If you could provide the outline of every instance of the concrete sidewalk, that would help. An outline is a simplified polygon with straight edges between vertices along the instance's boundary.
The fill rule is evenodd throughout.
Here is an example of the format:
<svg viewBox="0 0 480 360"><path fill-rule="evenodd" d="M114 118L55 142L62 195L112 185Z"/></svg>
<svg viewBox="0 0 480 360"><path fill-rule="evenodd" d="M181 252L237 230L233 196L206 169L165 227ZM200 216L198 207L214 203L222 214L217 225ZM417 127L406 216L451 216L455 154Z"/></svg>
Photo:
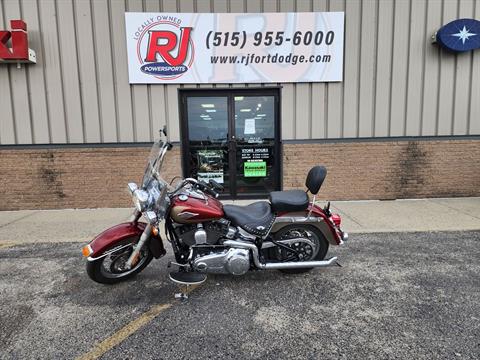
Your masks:
<svg viewBox="0 0 480 360"><path fill-rule="evenodd" d="M332 203L332 209L340 214L343 220L342 228L349 233L398 232L407 232L480 230L480 197L473 198L453 198L383 201L340 201ZM42 210L8 211L0 212L0 247L12 244L56 242L86 242L103 230L115 224L126 221L132 212L131 208L114 209ZM228 203L243 205L252 201L229 201Z"/></svg>

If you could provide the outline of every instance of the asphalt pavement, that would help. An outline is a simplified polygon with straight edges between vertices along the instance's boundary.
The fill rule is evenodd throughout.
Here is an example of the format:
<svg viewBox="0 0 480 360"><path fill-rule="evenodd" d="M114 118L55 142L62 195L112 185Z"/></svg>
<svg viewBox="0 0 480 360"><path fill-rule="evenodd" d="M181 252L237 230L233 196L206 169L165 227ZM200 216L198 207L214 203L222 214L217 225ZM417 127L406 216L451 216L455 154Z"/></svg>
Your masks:
<svg viewBox="0 0 480 360"><path fill-rule="evenodd" d="M338 255L342 266L319 269L300 275L286 275L277 271L249 273L241 277L209 276L205 283L191 292L187 301L183 302L173 299L177 288L167 280L166 262L171 259L171 248L165 258L153 262L140 274L130 281L114 286L97 285L87 277L80 254L81 242L48 242L7 245L0 249L0 359L71 359L90 353L86 358L120 359L295 359L480 359L480 231L433 232L417 232L354 234L346 246L330 248L329 255ZM34 238L36 228L31 226L29 233Z"/></svg>

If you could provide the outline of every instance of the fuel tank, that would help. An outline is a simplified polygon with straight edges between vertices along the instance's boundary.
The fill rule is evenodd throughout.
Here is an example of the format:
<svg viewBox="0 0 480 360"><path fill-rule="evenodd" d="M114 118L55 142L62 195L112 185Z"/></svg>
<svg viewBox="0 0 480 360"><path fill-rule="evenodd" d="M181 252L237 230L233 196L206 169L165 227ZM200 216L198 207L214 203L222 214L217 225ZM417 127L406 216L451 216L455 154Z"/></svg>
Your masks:
<svg viewBox="0 0 480 360"><path fill-rule="evenodd" d="M177 223L187 224L188 223L197 223L212 220L219 219L224 216L223 207L222 203L216 199L206 194L206 200L183 194L181 194L174 197L172 200L170 215L173 221Z"/></svg>

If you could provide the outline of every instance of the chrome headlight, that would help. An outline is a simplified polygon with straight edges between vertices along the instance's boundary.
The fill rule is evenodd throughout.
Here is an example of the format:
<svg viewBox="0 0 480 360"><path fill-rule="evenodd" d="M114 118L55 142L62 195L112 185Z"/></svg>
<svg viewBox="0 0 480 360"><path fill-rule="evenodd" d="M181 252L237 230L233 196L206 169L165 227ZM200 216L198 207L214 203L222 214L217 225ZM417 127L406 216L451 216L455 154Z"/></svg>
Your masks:
<svg viewBox="0 0 480 360"><path fill-rule="evenodd" d="M149 202L150 197L148 192L144 190L138 189L137 189L133 192L132 197L132 199L135 206L138 211L143 212L148 208Z"/></svg>

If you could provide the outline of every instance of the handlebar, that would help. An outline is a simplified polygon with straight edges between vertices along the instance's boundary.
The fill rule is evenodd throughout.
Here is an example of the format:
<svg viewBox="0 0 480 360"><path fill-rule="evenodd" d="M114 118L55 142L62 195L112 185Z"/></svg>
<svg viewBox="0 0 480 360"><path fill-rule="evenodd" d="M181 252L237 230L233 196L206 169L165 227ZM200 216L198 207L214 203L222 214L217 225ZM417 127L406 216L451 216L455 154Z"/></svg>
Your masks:
<svg viewBox="0 0 480 360"><path fill-rule="evenodd" d="M223 191L223 186L217 183L213 180L210 180L208 184L203 181L199 181L193 178L186 178L179 183L171 194L171 196L175 195L178 191L186 185L190 183L194 187L205 193L206 193L216 198L218 197L220 192Z"/></svg>

